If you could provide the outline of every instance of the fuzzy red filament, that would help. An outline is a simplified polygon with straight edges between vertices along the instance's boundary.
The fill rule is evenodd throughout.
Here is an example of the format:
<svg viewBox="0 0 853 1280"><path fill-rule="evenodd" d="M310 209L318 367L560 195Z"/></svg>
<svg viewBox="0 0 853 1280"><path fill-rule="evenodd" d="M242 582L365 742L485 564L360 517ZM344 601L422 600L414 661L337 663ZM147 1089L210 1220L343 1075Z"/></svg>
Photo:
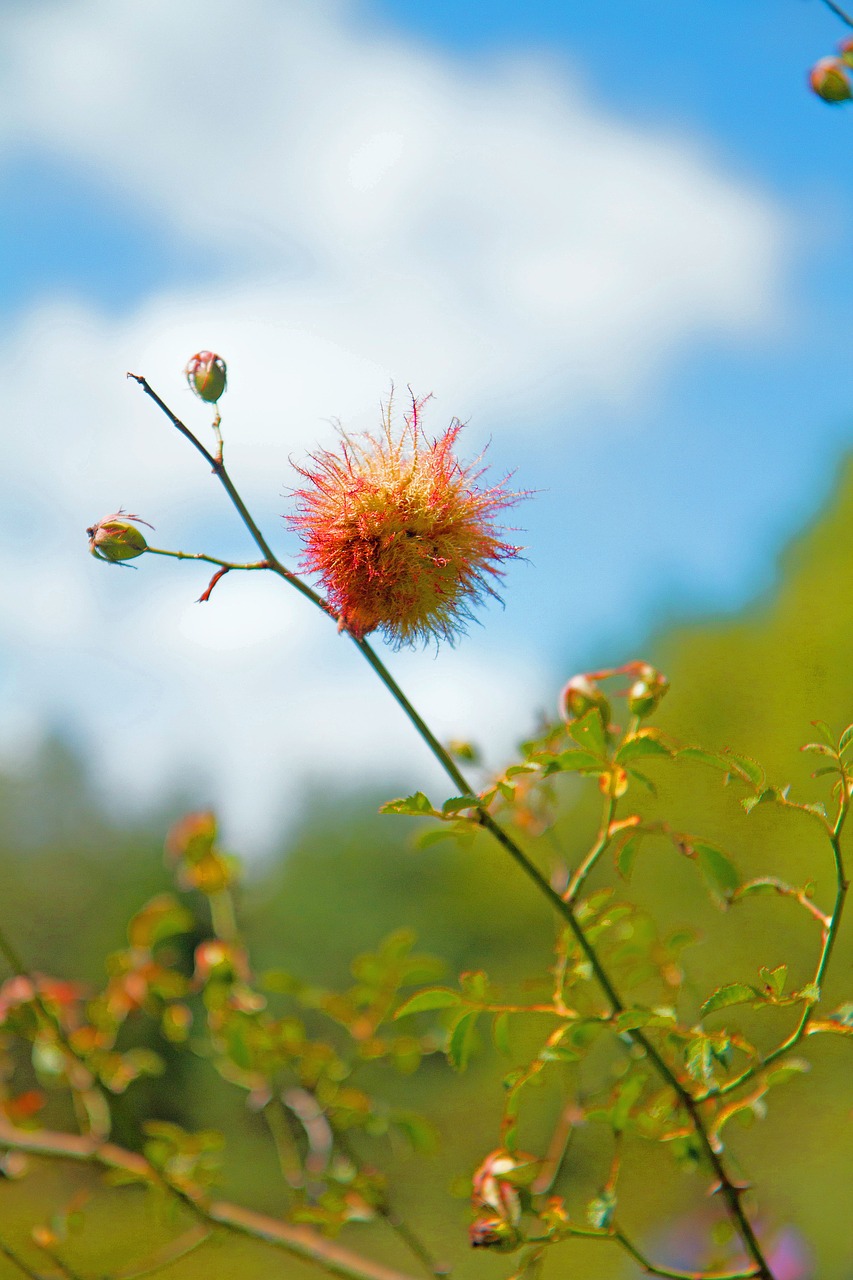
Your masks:
<svg viewBox="0 0 853 1280"><path fill-rule="evenodd" d="M443 639L452 641L471 617L471 607L486 595L497 596L494 583L502 577L501 563L517 555L520 548L502 540L505 530L494 522L498 514L525 495L506 490L505 482L486 488L479 485L485 469L460 462L452 451L463 425L456 421L435 441L425 436L419 423L423 400L414 402L401 431L394 433L389 402L381 435L366 434L354 439L345 436L339 450L313 453L309 465L297 468L308 485L295 492L297 511L287 519L305 543L301 570L320 577L330 610L337 615L340 627L360 639L378 628L396 647Z"/></svg>

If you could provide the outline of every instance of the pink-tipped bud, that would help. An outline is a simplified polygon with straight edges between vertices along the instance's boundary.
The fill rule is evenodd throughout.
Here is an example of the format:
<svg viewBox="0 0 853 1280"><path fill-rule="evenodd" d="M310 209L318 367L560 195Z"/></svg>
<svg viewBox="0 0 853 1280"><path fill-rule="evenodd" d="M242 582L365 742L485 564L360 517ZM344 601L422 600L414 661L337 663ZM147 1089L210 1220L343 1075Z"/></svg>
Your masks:
<svg viewBox="0 0 853 1280"><path fill-rule="evenodd" d="M853 67L853 36L840 42L838 47L840 59L847 67Z"/></svg>
<svg viewBox="0 0 853 1280"><path fill-rule="evenodd" d="M474 1248L486 1248L502 1253L512 1252L518 1248L521 1242L520 1234L515 1227L498 1217L480 1216L472 1223L469 1229L470 1244Z"/></svg>
<svg viewBox="0 0 853 1280"><path fill-rule="evenodd" d="M561 691L558 707L561 718L568 720L577 720L593 708L598 708L605 724L609 724L611 715L609 702L597 684L586 675L580 674L571 678Z"/></svg>
<svg viewBox="0 0 853 1280"><path fill-rule="evenodd" d="M225 391L227 384L227 373L225 361L218 355L207 350L196 353L187 364L185 372L190 387L197 396L207 403L216 403Z"/></svg>
<svg viewBox="0 0 853 1280"><path fill-rule="evenodd" d="M669 682L663 674L649 664L640 663L636 671L637 678L628 692L628 707L631 714L639 718L644 718L656 710L669 688Z"/></svg>
<svg viewBox="0 0 853 1280"><path fill-rule="evenodd" d="M815 94L828 103L835 104L850 100L853 94L849 77L845 68L846 56L843 60L836 57L826 57L818 61L809 73L809 83Z"/></svg>
<svg viewBox="0 0 853 1280"><path fill-rule="evenodd" d="M149 547L140 529L129 521L134 521L151 526L137 515L128 515L126 519L121 518L126 514L120 510L89 527L86 531L89 538L90 553L96 557L110 563L118 563L135 558L143 554Z"/></svg>

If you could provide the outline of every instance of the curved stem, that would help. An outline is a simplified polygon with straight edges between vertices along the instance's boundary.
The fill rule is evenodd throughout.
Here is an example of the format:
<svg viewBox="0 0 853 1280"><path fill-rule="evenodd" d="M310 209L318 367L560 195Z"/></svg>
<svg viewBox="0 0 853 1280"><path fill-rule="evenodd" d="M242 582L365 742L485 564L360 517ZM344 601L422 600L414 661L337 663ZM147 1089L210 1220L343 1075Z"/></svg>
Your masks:
<svg viewBox="0 0 853 1280"><path fill-rule="evenodd" d="M269 562L265 560L251 563L239 563L231 562L203 553L188 553L157 548L148 545L146 549L146 553L182 560L191 560L209 563L228 570L244 571L267 570L271 568Z"/></svg>
<svg viewBox="0 0 853 1280"><path fill-rule="evenodd" d="M604 813L597 839L572 876L563 895L565 901L570 905L574 903L582 890L588 876L606 849L610 841L610 829L615 813L617 801L614 797L610 796L605 800Z"/></svg>
<svg viewBox="0 0 853 1280"><path fill-rule="evenodd" d="M625 1007L595 949L586 936L569 902L565 901L526 853L491 815L450 755L412 705L379 657L366 641L351 637L383 684L398 704L459 791L477 802L475 821L494 838L566 922L615 1014L623 1012ZM711 1142L695 1099L642 1031L635 1029L628 1032L635 1044L642 1048L663 1080L673 1089L690 1117L701 1147L749 1255L756 1264L755 1275L761 1280L774 1280L741 1202L742 1190L729 1178L719 1153ZM173 424L209 462L271 570L279 574L323 611L330 612L320 597L297 576L285 569L273 552L236 489L221 461L215 459L187 427L174 415L141 375L129 374L157 404Z"/></svg>

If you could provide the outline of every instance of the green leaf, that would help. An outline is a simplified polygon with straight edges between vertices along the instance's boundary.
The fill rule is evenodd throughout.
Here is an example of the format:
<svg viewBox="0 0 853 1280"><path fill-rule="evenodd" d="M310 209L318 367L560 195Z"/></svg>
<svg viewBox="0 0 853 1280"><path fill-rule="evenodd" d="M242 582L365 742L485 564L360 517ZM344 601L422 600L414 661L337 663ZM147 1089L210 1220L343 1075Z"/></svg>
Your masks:
<svg viewBox="0 0 853 1280"><path fill-rule="evenodd" d="M845 1027L853 1027L853 1002L849 1002L842 1005L836 1010L829 1015L829 1020L836 1022Z"/></svg>
<svg viewBox="0 0 853 1280"><path fill-rule="evenodd" d="M629 761L646 757L659 757L670 758L674 753L649 730L644 730L623 742L616 754L617 763L624 764Z"/></svg>
<svg viewBox="0 0 853 1280"><path fill-rule="evenodd" d="M431 828L418 834L415 840L415 844L419 850L425 850L440 842L457 837L459 833L455 827L443 825L436 828Z"/></svg>
<svg viewBox="0 0 853 1280"><path fill-rule="evenodd" d="M591 752L600 759L605 758L607 750L607 739L604 724L598 708L591 708L586 714L568 725L568 733L581 748Z"/></svg>
<svg viewBox="0 0 853 1280"><path fill-rule="evenodd" d="M721 754L709 752L695 747L682 747L677 752L678 758L704 764L724 772L729 772L729 763Z"/></svg>
<svg viewBox="0 0 853 1280"><path fill-rule="evenodd" d="M703 1004L700 1012L702 1017L725 1007L753 1002L761 999L761 992L753 986L739 983L732 983L717 989Z"/></svg>
<svg viewBox="0 0 853 1280"><path fill-rule="evenodd" d="M775 1067L765 1075L764 1079L768 1086L784 1083L795 1075L807 1073L811 1070L811 1064L805 1060L791 1057L778 1067Z"/></svg>
<svg viewBox="0 0 853 1280"><path fill-rule="evenodd" d="M390 1118L391 1122L408 1140L413 1150L420 1154L431 1154L435 1152L438 1146L438 1135L432 1124L423 1117L413 1112L401 1111L392 1113Z"/></svg>
<svg viewBox="0 0 853 1280"><path fill-rule="evenodd" d="M835 748L822 743L808 743L801 746L800 751L804 753L815 753L833 757L835 758L837 755Z"/></svg>
<svg viewBox="0 0 853 1280"><path fill-rule="evenodd" d="M815 1005L820 999L821 995L819 986L815 983L811 982L802 987L796 994L796 998Z"/></svg>
<svg viewBox="0 0 853 1280"><path fill-rule="evenodd" d="M784 990L787 974L787 964L782 964L771 970L763 965L759 970L759 975L762 981L771 991L777 998L781 997Z"/></svg>
<svg viewBox="0 0 853 1280"><path fill-rule="evenodd" d="M714 898L722 905L727 905L740 885L740 878L736 869L728 857L716 847L702 842L694 842L693 847L700 870Z"/></svg>
<svg viewBox="0 0 853 1280"><path fill-rule="evenodd" d="M401 814L415 816L440 816L424 793L419 791L410 796L391 800L381 806L379 812L383 814Z"/></svg>
<svg viewBox="0 0 853 1280"><path fill-rule="evenodd" d="M479 803L476 798L469 796L458 796L447 799L442 806L442 815L454 815L464 810L479 807Z"/></svg>
<svg viewBox="0 0 853 1280"><path fill-rule="evenodd" d="M425 1011L459 1006L463 1003L461 995L456 991L443 987L433 987L417 993L409 998L394 1014L394 1019Z"/></svg>
<svg viewBox="0 0 853 1280"><path fill-rule="evenodd" d="M476 1009L462 1014L455 1024L450 1034L447 1051L448 1058L452 1066L459 1071L463 1071L467 1065L474 1047L477 1021L480 1015Z"/></svg>
<svg viewBox="0 0 853 1280"><path fill-rule="evenodd" d="M843 754L853 742L853 723L844 730L839 741L839 754Z"/></svg>
<svg viewBox="0 0 853 1280"><path fill-rule="evenodd" d="M640 846L642 837L635 834L630 834L621 841L615 852L615 864L618 872L625 880L629 880Z"/></svg>
<svg viewBox="0 0 853 1280"><path fill-rule="evenodd" d="M587 1204L586 1214L588 1223L594 1228L604 1230L609 1227L614 1215L617 1203L615 1194L609 1190L603 1192Z"/></svg>
<svg viewBox="0 0 853 1280"><path fill-rule="evenodd" d="M511 1051L509 1037L509 1015L505 1012L499 1014L493 1019L492 1028L492 1039L496 1049L502 1056L511 1057Z"/></svg>
<svg viewBox="0 0 853 1280"><path fill-rule="evenodd" d="M739 755L726 750L724 757L733 768L729 770L750 784L757 790L761 790L765 787L766 777L765 772L758 762L750 757Z"/></svg>
<svg viewBox="0 0 853 1280"><path fill-rule="evenodd" d="M835 748L835 738L830 728L826 722L821 720L815 720L811 722L813 726L818 729L827 744L831 747Z"/></svg>
<svg viewBox="0 0 853 1280"><path fill-rule="evenodd" d="M560 1044L554 1045L546 1045L540 1052L538 1056L539 1060L545 1062L576 1062L580 1060L581 1055L577 1052L567 1046Z"/></svg>
<svg viewBox="0 0 853 1280"><path fill-rule="evenodd" d="M685 1066L693 1079L707 1086L714 1083L713 1064L714 1057L711 1043L707 1036L701 1035L689 1042L685 1050Z"/></svg>
<svg viewBox="0 0 853 1280"><path fill-rule="evenodd" d="M547 774L556 772L587 771L600 773L604 762L591 752L579 749L570 749L564 751L548 762L543 771Z"/></svg>
<svg viewBox="0 0 853 1280"><path fill-rule="evenodd" d="M657 789L653 781L644 774L632 766L627 766L627 772L630 777L641 784L646 791L653 796L657 796Z"/></svg>
<svg viewBox="0 0 853 1280"><path fill-rule="evenodd" d="M625 1032L650 1026L668 1025L673 1019L663 1016L658 1012L647 1009L627 1009L618 1014L613 1021L617 1031Z"/></svg>

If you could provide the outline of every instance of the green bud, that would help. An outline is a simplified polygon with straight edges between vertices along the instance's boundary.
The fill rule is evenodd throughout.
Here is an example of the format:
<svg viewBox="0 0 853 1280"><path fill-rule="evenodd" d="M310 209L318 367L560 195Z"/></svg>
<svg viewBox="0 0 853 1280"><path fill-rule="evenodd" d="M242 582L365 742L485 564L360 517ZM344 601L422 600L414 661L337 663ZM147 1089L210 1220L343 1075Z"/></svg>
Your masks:
<svg viewBox="0 0 853 1280"><path fill-rule="evenodd" d="M110 563L118 563L138 557L149 548L144 535L131 521L135 521L152 527L138 516L132 514L123 519L125 513L121 510L98 522L86 530L89 540L90 553L97 558Z"/></svg>
<svg viewBox="0 0 853 1280"><path fill-rule="evenodd" d="M586 675L581 674L571 678L561 692L559 700L559 715L566 720L573 720L581 717L592 708L598 708L605 726L610 723L611 711L608 700L597 684Z"/></svg>
<svg viewBox="0 0 853 1280"><path fill-rule="evenodd" d="M201 351L192 356L184 370L190 387L196 395L204 401L212 404L218 401L226 389L227 383L226 364L220 356L209 351Z"/></svg>
<svg viewBox="0 0 853 1280"><path fill-rule="evenodd" d="M628 693L628 708L631 714L639 718L644 718L656 710L669 688L669 682L664 675L648 664L639 664L637 671L638 678L631 687Z"/></svg>
<svg viewBox="0 0 853 1280"><path fill-rule="evenodd" d="M819 60L812 69L809 75L809 83L815 94L828 103L835 104L850 100L853 95L850 82L845 68L846 50L843 55L845 60L833 57L827 57Z"/></svg>

